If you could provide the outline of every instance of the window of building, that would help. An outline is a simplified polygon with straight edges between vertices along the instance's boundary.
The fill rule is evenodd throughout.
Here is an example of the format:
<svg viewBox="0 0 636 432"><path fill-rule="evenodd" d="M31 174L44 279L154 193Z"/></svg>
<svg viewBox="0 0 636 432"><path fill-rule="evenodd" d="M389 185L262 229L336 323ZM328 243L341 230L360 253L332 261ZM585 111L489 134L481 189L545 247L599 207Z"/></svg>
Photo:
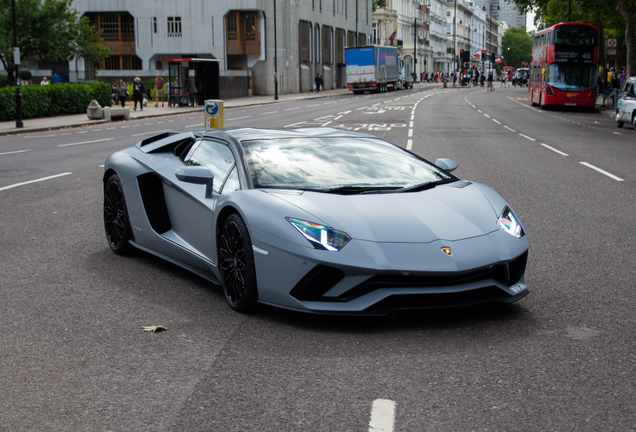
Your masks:
<svg viewBox="0 0 636 432"><path fill-rule="evenodd" d="M162 61L156 61L156 70L162 70L163 68Z"/></svg>
<svg viewBox="0 0 636 432"><path fill-rule="evenodd" d="M153 31L156 35L157 31L157 18L155 17L153 17Z"/></svg>
<svg viewBox="0 0 636 432"><path fill-rule="evenodd" d="M169 17L167 18L168 30L168 37L181 37L182 35L182 30L181 17Z"/></svg>

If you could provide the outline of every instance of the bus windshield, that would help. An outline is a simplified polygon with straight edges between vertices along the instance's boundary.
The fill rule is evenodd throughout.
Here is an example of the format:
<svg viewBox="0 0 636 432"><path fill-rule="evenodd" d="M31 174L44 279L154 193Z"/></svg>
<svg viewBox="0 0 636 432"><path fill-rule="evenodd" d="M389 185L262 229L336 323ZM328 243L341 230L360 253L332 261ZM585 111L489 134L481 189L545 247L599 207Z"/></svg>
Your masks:
<svg viewBox="0 0 636 432"><path fill-rule="evenodd" d="M594 47L597 45L597 38L598 36L597 31L589 27L583 26L575 26L564 26L556 28L553 32L553 43L557 45L585 46Z"/></svg>
<svg viewBox="0 0 636 432"><path fill-rule="evenodd" d="M596 66L590 64L570 63L554 63L547 66L546 80L547 84L557 89L564 91L569 91L580 92L596 87Z"/></svg>

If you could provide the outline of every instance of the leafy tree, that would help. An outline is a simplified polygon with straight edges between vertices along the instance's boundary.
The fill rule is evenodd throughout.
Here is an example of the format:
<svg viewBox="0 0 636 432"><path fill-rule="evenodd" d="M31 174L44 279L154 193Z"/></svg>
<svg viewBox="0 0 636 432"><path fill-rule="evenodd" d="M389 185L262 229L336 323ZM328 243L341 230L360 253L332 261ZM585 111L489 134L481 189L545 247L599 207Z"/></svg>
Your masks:
<svg viewBox="0 0 636 432"><path fill-rule="evenodd" d="M88 62L97 62L110 54L109 49L99 44L101 37L90 24L87 17L78 18L79 12L71 7L72 0L15 0L17 40L21 58L26 60L29 56L34 56L39 60L59 61L72 59L82 55ZM0 60L7 71L10 84L15 84L14 70L15 72L13 49L13 25L11 0L0 0Z"/></svg>
<svg viewBox="0 0 636 432"><path fill-rule="evenodd" d="M372 10L374 11L378 8L385 8L387 5L387 0L373 0L372 6Z"/></svg>
<svg viewBox="0 0 636 432"><path fill-rule="evenodd" d="M520 67L522 62L530 63L531 59L533 42L531 37L526 32L526 27L523 26L519 28L509 28L504 34L502 40L503 62L505 66L512 66L516 68Z"/></svg>
<svg viewBox="0 0 636 432"><path fill-rule="evenodd" d="M586 22L597 26L601 35L607 34L620 39L619 44L625 46L625 60L628 76L636 74L636 67L635 56L636 52L634 28L634 18L636 14L636 0L516 0L522 12L535 10L535 23L540 23L540 28L547 27L562 22ZM601 39L600 50L601 58L604 49L604 45Z"/></svg>

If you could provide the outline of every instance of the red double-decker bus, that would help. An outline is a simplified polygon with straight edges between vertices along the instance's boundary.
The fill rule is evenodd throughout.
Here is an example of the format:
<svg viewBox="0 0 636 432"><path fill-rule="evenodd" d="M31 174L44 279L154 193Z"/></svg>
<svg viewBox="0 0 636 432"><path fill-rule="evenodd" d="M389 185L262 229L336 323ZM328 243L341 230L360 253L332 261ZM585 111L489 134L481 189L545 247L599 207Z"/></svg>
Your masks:
<svg viewBox="0 0 636 432"><path fill-rule="evenodd" d="M598 58L598 34L597 27L583 23L561 23L534 33L532 60L530 68L529 98L534 106L561 106L594 107L596 102L597 90L596 86Z"/></svg>

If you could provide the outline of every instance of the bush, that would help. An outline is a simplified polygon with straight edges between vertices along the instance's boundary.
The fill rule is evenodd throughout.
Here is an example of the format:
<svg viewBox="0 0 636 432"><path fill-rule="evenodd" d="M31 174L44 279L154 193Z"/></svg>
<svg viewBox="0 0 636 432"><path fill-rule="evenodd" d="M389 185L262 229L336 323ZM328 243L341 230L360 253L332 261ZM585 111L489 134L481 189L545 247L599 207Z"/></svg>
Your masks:
<svg viewBox="0 0 636 432"><path fill-rule="evenodd" d="M22 115L24 119L84 113L93 98L102 106L111 106L111 87L105 83L97 82L89 84L54 84L46 86L33 85L20 87L22 106ZM6 121L15 119L16 113L15 87L0 88L0 121Z"/></svg>
<svg viewBox="0 0 636 432"><path fill-rule="evenodd" d="M8 84L8 76L3 74L0 74L0 88L3 88L7 86Z"/></svg>

